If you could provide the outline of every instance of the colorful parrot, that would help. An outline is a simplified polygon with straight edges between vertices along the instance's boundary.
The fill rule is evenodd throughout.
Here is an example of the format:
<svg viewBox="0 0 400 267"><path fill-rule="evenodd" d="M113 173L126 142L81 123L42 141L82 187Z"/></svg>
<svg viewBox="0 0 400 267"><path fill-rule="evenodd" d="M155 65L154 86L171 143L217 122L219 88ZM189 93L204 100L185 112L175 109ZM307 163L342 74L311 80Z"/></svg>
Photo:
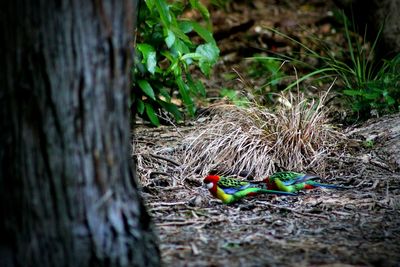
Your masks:
<svg viewBox="0 0 400 267"><path fill-rule="evenodd" d="M213 196L221 200L225 204L230 204L248 196L253 196L261 194L268 194L291 195L296 195L296 194L288 192L277 191L271 190L265 188L265 184L260 183L258 184L254 184L250 182L243 181L233 178L229 178L216 175L208 175L203 181Z"/></svg>
<svg viewBox="0 0 400 267"><path fill-rule="evenodd" d="M348 189L349 187L342 186L338 185L324 184L313 181L312 179L319 178L319 176L287 171L288 172L279 172L275 173L260 182L266 184L266 189L271 190L277 190L287 192L296 192L300 190L307 189L312 189L317 187L321 187L339 189ZM258 184L259 182L255 182Z"/></svg>

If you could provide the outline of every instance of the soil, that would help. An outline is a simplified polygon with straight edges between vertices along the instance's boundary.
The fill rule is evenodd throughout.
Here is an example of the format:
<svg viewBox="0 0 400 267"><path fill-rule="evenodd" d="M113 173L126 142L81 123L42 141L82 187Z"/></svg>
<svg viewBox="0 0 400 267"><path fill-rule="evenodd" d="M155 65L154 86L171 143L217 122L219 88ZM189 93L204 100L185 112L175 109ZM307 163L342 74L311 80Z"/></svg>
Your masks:
<svg viewBox="0 0 400 267"><path fill-rule="evenodd" d="M135 153L140 181L143 187L142 192L158 232L164 266L363 266L400 266L400 114L370 120L360 125L342 129L349 139L347 149L331 156L328 170L330 182L353 187L346 190L317 189L305 191L296 196L264 196L246 199L231 205L225 205L213 198L202 184L202 177L194 172L189 174L183 165L183 139L198 127L207 123L207 115L181 125L152 128L142 124L135 128ZM224 75L232 71L232 67L244 72L246 65L245 58L264 45L279 50L291 50L288 44L267 35L260 34L259 25L273 26L301 36L304 32L298 28L299 24L318 34L325 34L330 38L335 38L334 27L329 15L334 6L330 1L231 1L225 11L218 9L213 12L214 27L222 55L212 78L206 81L209 98L219 96L218 88L229 87L239 90L244 86L233 79L229 80Z"/></svg>

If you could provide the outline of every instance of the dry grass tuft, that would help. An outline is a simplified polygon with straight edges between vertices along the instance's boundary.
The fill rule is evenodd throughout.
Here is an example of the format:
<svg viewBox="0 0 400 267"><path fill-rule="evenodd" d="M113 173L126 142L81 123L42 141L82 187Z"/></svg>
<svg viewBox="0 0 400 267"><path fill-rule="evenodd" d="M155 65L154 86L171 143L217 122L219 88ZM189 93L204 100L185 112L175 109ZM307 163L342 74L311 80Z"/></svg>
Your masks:
<svg viewBox="0 0 400 267"><path fill-rule="evenodd" d="M289 93L287 97L281 94L281 104L274 113L265 108L256 107L250 108L241 108L231 105L223 105L212 108L214 115L211 122L196 131L184 141L186 149L183 160L187 172L194 172L204 175L215 169L237 174L244 171L255 177L261 177L279 169L302 171L313 171L321 174L324 170L326 165L325 160L327 156L337 145L338 141L346 137L334 129L329 123L324 105L328 91L317 100L308 101L302 94L293 95Z"/></svg>

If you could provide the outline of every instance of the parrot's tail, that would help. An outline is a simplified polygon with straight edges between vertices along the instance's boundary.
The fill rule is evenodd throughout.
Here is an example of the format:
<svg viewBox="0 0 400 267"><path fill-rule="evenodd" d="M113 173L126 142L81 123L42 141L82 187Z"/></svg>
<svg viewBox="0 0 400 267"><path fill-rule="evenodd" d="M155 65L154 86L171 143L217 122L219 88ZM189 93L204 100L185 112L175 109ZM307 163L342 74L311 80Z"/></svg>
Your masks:
<svg viewBox="0 0 400 267"><path fill-rule="evenodd" d="M326 184L320 183L313 181L308 181L307 183L306 181L306 186L308 185L314 187L320 187L332 189L350 189L353 187L349 187L340 185Z"/></svg>

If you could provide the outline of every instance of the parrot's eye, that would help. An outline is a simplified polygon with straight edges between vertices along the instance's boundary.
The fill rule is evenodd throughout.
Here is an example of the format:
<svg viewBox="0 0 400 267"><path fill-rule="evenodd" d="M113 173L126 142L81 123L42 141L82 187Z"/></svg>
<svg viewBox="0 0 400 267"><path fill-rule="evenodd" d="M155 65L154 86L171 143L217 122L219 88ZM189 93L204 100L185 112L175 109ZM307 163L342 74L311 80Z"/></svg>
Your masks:
<svg viewBox="0 0 400 267"><path fill-rule="evenodd" d="M210 183L206 183L206 187L209 189L211 189L213 187L213 183L211 181Z"/></svg>

